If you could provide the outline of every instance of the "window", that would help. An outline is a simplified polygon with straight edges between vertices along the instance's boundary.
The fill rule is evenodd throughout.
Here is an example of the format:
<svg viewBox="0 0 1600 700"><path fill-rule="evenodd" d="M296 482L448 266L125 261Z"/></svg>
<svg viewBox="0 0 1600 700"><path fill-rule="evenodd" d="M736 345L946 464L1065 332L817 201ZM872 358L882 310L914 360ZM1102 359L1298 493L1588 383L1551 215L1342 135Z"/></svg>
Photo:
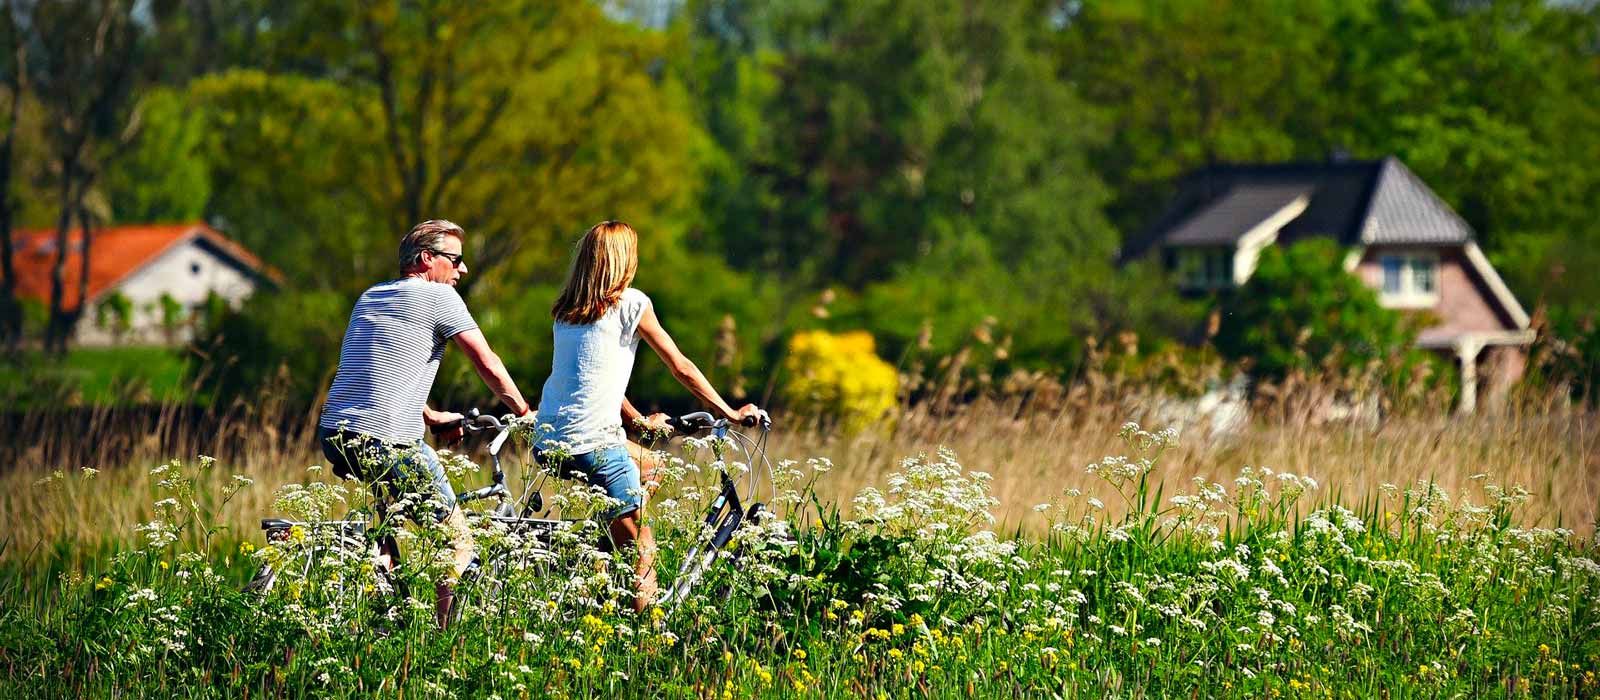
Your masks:
<svg viewBox="0 0 1600 700"><path fill-rule="evenodd" d="M1426 307L1435 305L1438 300L1438 258L1436 253L1428 252L1384 254L1379 259L1382 274L1380 299L1385 305L1400 307Z"/></svg>
<svg viewBox="0 0 1600 700"><path fill-rule="evenodd" d="M1176 267L1180 284L1185 288L1196 289L1215 289L1231 286L1233 282L1233 265L1234 251L1230 248L1224 247L1186 248L1176 249Z"/></svg>

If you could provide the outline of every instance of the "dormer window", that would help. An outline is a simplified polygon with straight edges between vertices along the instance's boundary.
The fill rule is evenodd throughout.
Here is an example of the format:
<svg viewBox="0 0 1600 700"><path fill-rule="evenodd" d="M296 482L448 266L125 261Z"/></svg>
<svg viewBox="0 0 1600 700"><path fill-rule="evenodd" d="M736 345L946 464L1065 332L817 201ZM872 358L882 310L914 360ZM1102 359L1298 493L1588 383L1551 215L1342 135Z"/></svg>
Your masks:
<svg viewBox="0 0 1600 700"><path fill-rule="evenodd" d="M1226 247L1182 247L1175 250L1175 266L1179 282L1184 288L1209 290L1230 287L1233 282L1233 273L1234 251Z"/></svg>
<svg viewBox="0 0 1600 700"><path fill-rule="evenodd" d="M1432 252L1411 252L1381 255L1379 261L1382 274L1380 300L1386 306L1398 308L1423 308L1435 306L1438 301L1438 286L1439 262L1437 254Z"/></svg>

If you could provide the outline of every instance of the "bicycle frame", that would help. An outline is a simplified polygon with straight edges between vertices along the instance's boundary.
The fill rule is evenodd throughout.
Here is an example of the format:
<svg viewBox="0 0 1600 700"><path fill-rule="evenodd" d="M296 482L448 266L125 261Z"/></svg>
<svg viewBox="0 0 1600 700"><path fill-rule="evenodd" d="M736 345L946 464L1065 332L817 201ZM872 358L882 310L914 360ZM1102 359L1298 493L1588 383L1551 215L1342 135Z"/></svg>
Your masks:
<svg viewBox="0 0 1600 700"><path fill-rule="evenodd" d="M686 554L670 589L657 603L666 609L683 602L700 579L720 558L737 563L743 549L724 551L738 529L747 522L754 522L765 509L764 503L752 502L746 506L734 479L725 471L719 473L720 489L703 519L703 533L709 531L709 537L702 535ZM524 486L523 495L514 498L507 484L500 454L511 435L511 422L482 414L473 408L461 425L468 431L498 430L488 447L493 471L490 485L457 495L458 506L489 498L499 499L499 505L483 517L547 541L553 531L580 521L531 516L542 507L541 487L548 473ZM668 423L684 436L709 430L716 439L730 442L743 452L751 471L747 498L753 502L758 493L757 460L766 469L770 483L772 468L765 451L770 421L761 422L762 437L756 441L731 428L732 424L702 411L670 419ZM338 527L338 546L351 549L372 549L378 545L367 542L366 531L369 523L365 518L305 523L276 518L261 519L261 525L269 542L287 542L296 525L317 532ZM270 590L278 571L266 564L247 588L262 594Z"/></svg>

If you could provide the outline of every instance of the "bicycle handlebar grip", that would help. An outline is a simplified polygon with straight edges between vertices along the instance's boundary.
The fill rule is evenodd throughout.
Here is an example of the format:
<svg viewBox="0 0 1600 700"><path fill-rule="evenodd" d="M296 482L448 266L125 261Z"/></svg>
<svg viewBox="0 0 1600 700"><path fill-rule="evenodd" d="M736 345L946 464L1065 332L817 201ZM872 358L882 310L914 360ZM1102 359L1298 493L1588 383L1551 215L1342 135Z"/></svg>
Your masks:
<svg viewBox="0 0 1600 700"><path fill-rule="evenodd" d="M770 430L772 424L769 413L762 411L757 416L748 416L740 420L741 424L748 427L753 427L758 425L764 430Z"/></svg>
<svg viewBox="0 0 1600 700"><path fill-rule="evenodd" d="M680 433L690 433L709 428L713 426L715 420L708 412L700 411L676 417L668 417L666 423L676 431Z"/></svg>

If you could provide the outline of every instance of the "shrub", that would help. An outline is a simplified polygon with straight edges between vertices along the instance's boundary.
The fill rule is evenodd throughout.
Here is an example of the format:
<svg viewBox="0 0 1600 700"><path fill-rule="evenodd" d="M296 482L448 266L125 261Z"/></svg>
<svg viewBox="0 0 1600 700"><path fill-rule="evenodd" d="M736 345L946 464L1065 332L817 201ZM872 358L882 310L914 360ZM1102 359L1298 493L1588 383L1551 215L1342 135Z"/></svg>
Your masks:
<svg viewBox="0 0 1600 700"><path fill-rule="evenodd" d="M836 334L818 330L797 333L789 341L789 351L783 363L784 374L783 397L797 414L832 418L846 435L857 433L878 421L895 405L898 379L895 369L876 355L873 337L863 330Z"/></svg>
<svg viewBox="0 0 1600 700"><path fill-rule="evenodd" d="M1334 359L1338 368L1353 372L1374 363L1390 363L1396 355L1407 354L1414 344L1415 332L1399 312L1381 307L1374 292L1342 268L1343 251L1329 240L1308 240L1286 249L1271 245L1262 252L1257 270L1247 283L1222 302L1222 320L1216 340L1219 351L1232 360L1250 360L1255 378L1276 381L1295 370L1314 371Z"/></svg>

